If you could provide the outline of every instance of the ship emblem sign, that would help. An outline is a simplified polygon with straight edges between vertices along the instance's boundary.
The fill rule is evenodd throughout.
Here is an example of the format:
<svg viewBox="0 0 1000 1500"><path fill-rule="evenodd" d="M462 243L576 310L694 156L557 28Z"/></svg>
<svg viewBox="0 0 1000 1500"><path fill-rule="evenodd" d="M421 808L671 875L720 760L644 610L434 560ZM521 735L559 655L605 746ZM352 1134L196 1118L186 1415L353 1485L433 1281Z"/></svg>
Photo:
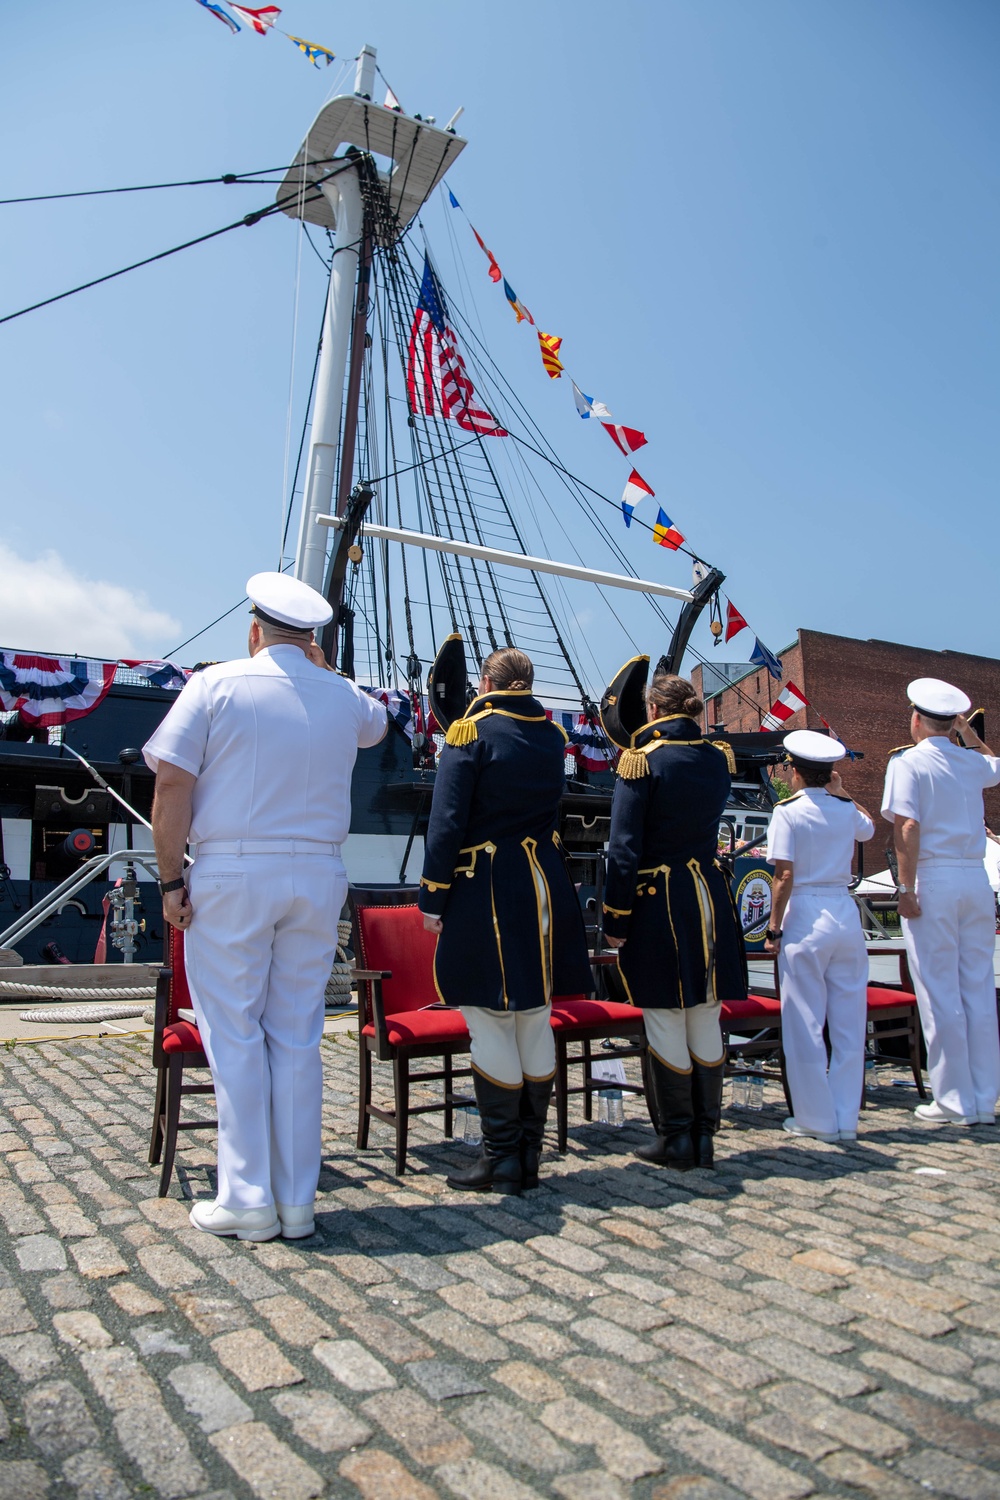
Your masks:
<svg viewBox="0 0 1000 1500"><path fill-rule="evenodd" d="M769 923L772 900L772 878L769 871L758 868L745 875L737 888L736 903L745 943L753 943L763 940Z"/></svg>

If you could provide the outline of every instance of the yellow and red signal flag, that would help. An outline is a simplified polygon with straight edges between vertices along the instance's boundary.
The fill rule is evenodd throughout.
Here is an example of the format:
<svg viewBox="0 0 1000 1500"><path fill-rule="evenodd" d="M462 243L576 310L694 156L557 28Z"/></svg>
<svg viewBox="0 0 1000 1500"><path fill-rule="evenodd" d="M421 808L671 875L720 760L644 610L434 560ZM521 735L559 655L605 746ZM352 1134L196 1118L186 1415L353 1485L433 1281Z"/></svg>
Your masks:
<svg viewBox="0 0 1000 1500"><path fill-rule="evenodd" d="M671 550L677 550L686 539L677 529L662 508L658 508L658 517L653 529L653 536L656 543Z"/></svg>
<svg viewBox="0 0 1000 1500"><path fill-rule="evenodd" d="M489 260L489 277L495 283L502 281L502 272L493 254L488 248L479 234L470 222L470 227L475 238L478 244Z"/></svg>
<svg viewBox="0 0 1000 1500"><path fill-rule="evenodd" d="M521 303L513 289L504 277L503 286L505 295L515 313L518 323L524 319L534 326L534 319L525 306Z"/></svg>
<svg viewBox="0 0 1000 1500"><path fill-rule="evenodd" d="M550 334L537 330L543 366L547 374L554 379L560 378L564 367L557 355L563 341L561 337Z"/></svg>

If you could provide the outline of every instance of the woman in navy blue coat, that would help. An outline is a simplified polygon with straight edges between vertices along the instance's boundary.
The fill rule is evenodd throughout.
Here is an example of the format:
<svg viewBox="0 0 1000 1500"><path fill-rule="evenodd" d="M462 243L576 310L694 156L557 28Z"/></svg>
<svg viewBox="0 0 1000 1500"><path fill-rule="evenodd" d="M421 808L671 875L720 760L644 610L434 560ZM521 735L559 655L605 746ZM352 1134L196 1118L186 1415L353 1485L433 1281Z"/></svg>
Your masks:
<svg viewBox="0 0 1000 1500"><path fill-rule="evenodd" d="M658 672L645 690L646 724L634 732L620 760L613 801L604 907L604 934L609 945L620 949L619 971L631 1002L643 1010L657 1141L637 1153L645 1159L681 1169L712 1166L712 1138L720 1124L724 1059L719 1017L720 1001L746 998L745 951L727 877L717 862L718 830L732 782L725 747L704 738L698 722L703 703L687 680Z"/></svg>
<svg viewBox="0 0 1000 1500"><path fill-rule="evenodd" d="M563 860L555 824L564 787L565 732L553 723L532 693L533 666L526 654L509 647L493 653L483 664L479 695L450 726L438 769L426 841L419 903L428 930L438 933L434 979L442 1001L460 1007L470 1030L473 1079L483 1128L483 1157L469 1172L450 1175L449 1185L467 1190L513 1192L537 1185L540 1150L555 1069L555 1053L549 1009L552 994L591 993L592 986L582 914Z"/></svg>

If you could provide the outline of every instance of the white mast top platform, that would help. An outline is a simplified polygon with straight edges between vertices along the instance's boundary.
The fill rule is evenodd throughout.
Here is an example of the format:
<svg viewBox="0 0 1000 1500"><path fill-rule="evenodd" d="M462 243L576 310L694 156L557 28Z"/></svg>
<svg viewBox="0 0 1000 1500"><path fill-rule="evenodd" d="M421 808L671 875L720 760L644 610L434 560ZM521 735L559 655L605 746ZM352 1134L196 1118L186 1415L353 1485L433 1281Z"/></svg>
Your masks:
<svg viewBox="0 0 1000 1500"><path fill-rule="evenodd" d="M355 94L335 98L319 112L276 196L285 201L284 213L328 229L336 229L336 210L328 195L317 189L331 169L331 161L340 147L350 145L393 162L391 171L379 173L401 232L410 222L468 142L453 132L372 101L375 82L375 49L367 44L358 58Z"/></svg>

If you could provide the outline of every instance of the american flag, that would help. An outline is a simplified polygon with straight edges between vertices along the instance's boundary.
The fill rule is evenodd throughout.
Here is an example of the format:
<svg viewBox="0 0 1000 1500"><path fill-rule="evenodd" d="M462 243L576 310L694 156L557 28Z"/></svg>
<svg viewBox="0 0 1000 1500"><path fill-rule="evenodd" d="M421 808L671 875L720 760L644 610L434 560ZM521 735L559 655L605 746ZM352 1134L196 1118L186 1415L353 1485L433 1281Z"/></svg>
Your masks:
<svg viewBox="0 0 1000 1500"><path fill-rule="evenodd" d="M410 408L413 412L454 420L464 429L485 436L506 437L507 433L487 410L476 404L475 391L457 347L457 338L447 322L443 295L426 256L420 294L410 334L407 368L407 389Z"/></svg>

